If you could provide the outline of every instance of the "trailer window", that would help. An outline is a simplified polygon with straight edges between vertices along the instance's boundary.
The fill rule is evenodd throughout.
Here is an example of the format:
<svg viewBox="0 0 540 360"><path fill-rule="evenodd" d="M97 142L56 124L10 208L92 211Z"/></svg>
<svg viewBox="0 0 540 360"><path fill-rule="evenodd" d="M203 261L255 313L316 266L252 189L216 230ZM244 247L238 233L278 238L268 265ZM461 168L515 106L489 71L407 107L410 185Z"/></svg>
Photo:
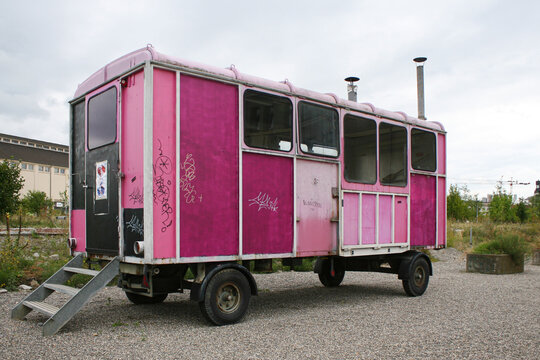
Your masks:
<svg viewBox="0 0 540 360"><path fill-rule="evenodd" d="M385 123L380 123L379 130L379 174L381 184L395 186L407 186L407 130L403 127Z"/></svg>
<svg viewBox="0 0 540 360"><path fill-rule="evenodd" d="M376 123L375 121L350 115L346 115L344 119L344 147L345 179L350 182L356 182L370 184L374 184L376 181L377 162L376 137Z"/></svg>
<svg viewBox="0 0 540 360"><path fill-rule="evenodd" d="M339 155L339 131L338 112L333 109L305 102L300 102L299 107L300 141L300 149L305 153L325 156L336 157Z"/></svg>
<svg viewBox="0 0 540 360"><path fill-rule="evenodd" d="M94 149L112 143L116 140L116 125L117 103L117 91L116 87L111 87L111 88L89 99L88 104L88 149Z"/></svg>
<svg viewBox="0 0 540 360"><path fill-rule="evenodd" d="M247 146L272 150L284 151L289 152L292 148L292 103L288 98L247 90L244 94L244 141Z"/></svg>
<svg viewBox="0 0 540 360"><path fill-rule="evenodd" d="M433 133L417 129L412 129L411 134L411 160L412 168L417 170L432 171L436 171L436 141L435 134Z"/></svg>

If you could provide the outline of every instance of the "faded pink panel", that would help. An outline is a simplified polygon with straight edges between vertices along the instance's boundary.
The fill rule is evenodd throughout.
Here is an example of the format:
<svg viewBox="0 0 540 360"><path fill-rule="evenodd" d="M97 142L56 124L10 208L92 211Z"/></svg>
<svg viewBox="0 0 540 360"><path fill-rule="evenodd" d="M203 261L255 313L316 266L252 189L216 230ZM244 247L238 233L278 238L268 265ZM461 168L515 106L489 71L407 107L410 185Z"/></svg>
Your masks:
<svg viewBox="0 0 540 360"><path fill-rule="evenodd" d="M247 153L243 153L243 254L265 254L292 253L293 243L293 159L284 157Z"/></svg>
<svg viewBox="0 0 540 360"><path fill-rule="evenodd" d="M362 244L375 244L376 242L376 195L372 194L362 194L362 215L361 219L362 229Z"/></svg>
<svg viewBox="0 0 540 360"><path fill-rule="evenodd" d="M438 179L438 245L442 247L446 245L446 178L440 177Z"/></svg>
<svg viewBox="0 0 540 360"><path fill-rule="evenodd" d="M297 256L307 256L337 254L337 227L338 213L337 209L338 199L332 196L332 188L338 188L338 171L337 164L306 160L297 160L297 215Z"/></svg>
<svg viewBox="0 0 540 360"><path fill-rule="evenodd" d="M344 239L343 241L344 245L359 245L359 193L343 193L343 209L344 213L343 215Z"/></svg>
<svg viewBox="0 0 540 360"><path fill-rule="evenodd" d="M444 134L438 134L438 149L437 153L438 165L438 173L441 174L446 174L446 139Z"/></svg>
<svg viewBox="0 0 540 360"><path fill-rule="evenodd" d="M394 212L395 216L394 227L394 243L407 243L407 222L408 214L407 197L401 196L394 196Z"/></svg>
<svg viewBox="0 0 540 360"><path fill-rule="evenodd" d="M85 210L71 210L71 237L76 239L77 244L74 251L79 252L86 252L86 214Z"/></svg>
<svg viewBox="0 0 540 360"><path fill-rule="evenodd" d="M435 246L436 230L436 177L427 175L411 174L411 231L411 246Z"/></svg>
<svg viewBox="0 0 540 360"><path fill-rule="evenodd" d="M181 75L180 89L180 126L181 138L179 186L180 192L180 257L237 255L239 250L238 236L239 232L239 224L238 193L239 189L238 166L239 137L238 132L238 90L236 86L186 75Z"/></svg>
<svg viewBox="0 0 540 360"><path fill-rule="evenodd" d="M144 76L142 71L141 71L129 76L126 81L126 87L122 87L122 119L121 124L122 128L121 133L121 170L124 175L122 179L122 208L143 208L143 114Z"/></svg>
<svg viewBox="0 0 540 360"><path fill-rule="evenodd" d="M379 244L385 244L392 243L392 209L393 201L392 196L388 195L379 195Z"/></svg>
<svg viewBox="0 0 540 360"><path fill-rule="evenodd" d="M155 68L153 78L153 170L153 219L154 223L153 234L154 258L169 258L176 257L176 192L175 187L176 169L175 165L176 159L176 72L169 71Z"/></svg>

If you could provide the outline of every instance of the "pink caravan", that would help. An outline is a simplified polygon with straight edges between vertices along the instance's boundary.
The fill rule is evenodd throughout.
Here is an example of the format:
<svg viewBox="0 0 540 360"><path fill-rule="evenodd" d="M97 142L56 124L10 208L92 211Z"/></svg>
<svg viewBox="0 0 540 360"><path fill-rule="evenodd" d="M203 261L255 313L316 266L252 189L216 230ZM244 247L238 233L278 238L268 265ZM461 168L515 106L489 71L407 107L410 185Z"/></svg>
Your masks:
<svg viewBox="0 0 540 360"><path fill-rule="evenodd" d="M306 258L315 258L314 269L324 286L338 287L347 271L371 271L397 274L408 296L419 296L425 292L432 269L429 258L418 249L446 247L446 132L441 124L347 100L293 86L289 81L277 82L241 73L233 66L223 69L167 56L149 46L119 58L97 71L79 86L71 103L71 203L70 244L74 258L116 263L119 285L134 304L163 302L168 293L189 290L191 299L199 303L203 316L216 325L238 322L244 316L251 296L258 294L252 270L270 270L274 258L292 269Z"/></svg>

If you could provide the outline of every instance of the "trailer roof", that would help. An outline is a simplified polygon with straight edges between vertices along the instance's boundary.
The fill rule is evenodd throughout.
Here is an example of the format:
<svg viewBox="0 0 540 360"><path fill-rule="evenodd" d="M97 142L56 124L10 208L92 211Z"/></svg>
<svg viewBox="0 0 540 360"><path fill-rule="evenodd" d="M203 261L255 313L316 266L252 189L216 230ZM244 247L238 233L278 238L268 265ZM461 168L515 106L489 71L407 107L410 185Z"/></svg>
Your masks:
<svg viewBox="0 0 540 360"><path fill-rule="evenodd" d="M358 103L343 99L334 94L325 94L297 87L292 84L287 80L280 82L270 80L246 74L240 72L233 66L226 68L221 68L170 56L158 52L150 45L125 55L111 62L100 69L79 85L74 95L74 99L78 98L103 84L140 65L146 61L158 62L217 77L254 86L307 98L366 113L381 117L388 118L439 131L445 131L444 126L438 122L422 120L408 115L403 112L390 111L378 108L369 103Z"/></svg>

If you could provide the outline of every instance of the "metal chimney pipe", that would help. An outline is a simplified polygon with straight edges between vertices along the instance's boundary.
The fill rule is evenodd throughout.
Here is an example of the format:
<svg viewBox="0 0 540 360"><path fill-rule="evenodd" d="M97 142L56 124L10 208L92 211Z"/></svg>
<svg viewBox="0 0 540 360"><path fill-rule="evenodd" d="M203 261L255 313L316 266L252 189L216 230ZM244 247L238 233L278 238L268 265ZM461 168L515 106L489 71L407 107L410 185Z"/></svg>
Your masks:
<svg viewBox="0 0 540 360"><path fill-rule="evenodd" d="M427 58L425 57L418 57L413 59L414 62L417 63L417 85L418 107L418 118L422 120L426 120L425 114L424 95L424 76L423 65Z"/></svg>
<svg viewBox="0 0 540 360"><path fill-rule="evenodd" d="M352 77L348 77L344 80L348 82L347 88L348 96L348 100L350 101L357 102L357 87L354 83L358 81L359 79L360 78L356 77L350 76Z"/></svg>

